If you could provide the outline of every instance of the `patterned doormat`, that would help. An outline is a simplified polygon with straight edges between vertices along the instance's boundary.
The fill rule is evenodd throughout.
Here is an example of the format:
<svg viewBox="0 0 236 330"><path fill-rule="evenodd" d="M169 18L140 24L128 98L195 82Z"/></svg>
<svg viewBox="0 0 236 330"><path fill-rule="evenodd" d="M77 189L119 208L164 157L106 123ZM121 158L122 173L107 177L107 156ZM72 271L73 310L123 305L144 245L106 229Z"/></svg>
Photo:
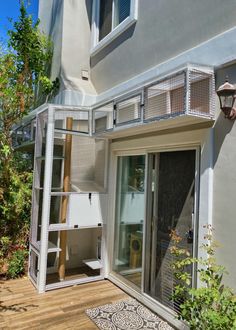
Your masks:
<svg viewBox="0 0 236 330"><path fill-rule="evenodd" d="M96 324L99 329L104 330L134 330L143 329L150 330L154 329L167 330L172 330L173 328L166 322L161 319L156 315L149 310L134 299L128 299L123 301L119 301L112 304L109 304L86 310L86 313L92 321Z"/></svg>

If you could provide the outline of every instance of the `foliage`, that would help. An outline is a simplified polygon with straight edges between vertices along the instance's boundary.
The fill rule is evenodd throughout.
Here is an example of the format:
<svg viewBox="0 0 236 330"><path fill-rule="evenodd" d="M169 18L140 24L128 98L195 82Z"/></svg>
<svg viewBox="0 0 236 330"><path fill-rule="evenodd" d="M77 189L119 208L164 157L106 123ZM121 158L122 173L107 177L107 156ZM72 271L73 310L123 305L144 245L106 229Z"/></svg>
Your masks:
<svg viewBox="0 0 236 330"><path fill-rule="evenodd" d="M22 258L27 255L21 251L27 249L30 217L31 199L32 171L32 160L30 155L14 152L12 144L12 127L24 117L34 105L35 101L35 91L39 85L45 95L51 94L56 87L58 87L58 82L51 82L47 76L52 55L52 43L39 30L39 21L34 23L31 16L27 14L26 8L23 0L20 3L20 16L18 21L13 24L13 29L8 31L9 39L8 45L4 50L0 51L0 275L9 272L11 278L22 272ZM19 251L15 248L20 247ZM19 263L16 261L19 257Z"/></svg>
<svg viewBox="0 0 236 330"><path fill-rule="evenodd" d="M27 252L24 248L20 248L18 249L12 253L11 258L10 257L7 273L7 277L10 278L15 278L23 274L24 274L25 268L25 260L28 253Z"/></svg>
<svg viewBox="0 0 236 330"><path fill-rule="evenodd" d="M230 288L225 287L222 283L223 275L227 273L224 267L216 263L215 252L218 245L213 239L212 234L212 226L205 226L207 232L205 236L206 243L201 246L206 255L206 258L192 258L188 250L178 247L182 239L173 230L171 237L174 244L171 248L171 253L174 257L173 267L176 284L172 299L179 303L180 312L178 318L186 321L191 329L217 330L230 329L236 329L236 298ZM187 268L195 263L198 265L199 278L202 284L200 288L190 288L191 276Z"/></svg>

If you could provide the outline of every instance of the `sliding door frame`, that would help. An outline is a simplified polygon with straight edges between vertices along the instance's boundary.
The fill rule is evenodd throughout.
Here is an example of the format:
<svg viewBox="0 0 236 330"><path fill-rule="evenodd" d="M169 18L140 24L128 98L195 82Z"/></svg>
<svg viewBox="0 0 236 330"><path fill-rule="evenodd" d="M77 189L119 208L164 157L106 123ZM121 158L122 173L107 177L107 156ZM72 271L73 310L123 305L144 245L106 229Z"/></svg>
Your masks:
<svg viewBox="0 0 236 330"><path fill-rule="evenodd" d="M116 194L117 190L118 162L118 157L127 156L137 156L141 155L145 156L145 184L144 199L145 201L144 208L146 211L146 205L147 201L146 194L147 167L147 155L146 151L136 150L132 150L128 151L122 151L114 153L112 159L112 173L114 173L113 180L113 186L111 203L108 204L111 205L112 223L109 231L108 229L108 235L111 239L109 240L108 247L108 251L110 251L110 255L108 255L109 264L108 265L108 278L112 280L111 278L116 278L120 281L125 283L129 286L134 290L140 293L143 292L143 275L141 282L141 288L140 288L130 281L125 279L124 277L113 270L114 259L114 255L115 241L118 237L115 237L116 223L116 202L117 198ZM143 242L145 235L145 230L146 212L144 212L143 217L144 217L143 228ZM143 259L144 252L143 248L142 253L142 270L144 266ZM144 247L144 242L143 245Z"/></svg>
<svg viewBox="0 0 236 330"><path fill-rule="evenodd" d="M111 178L110 185L111 189L110 204L110 209L108 218L112 219L111 220L107 233L108 239L107 249L108 247L107 258L108 263L107 272L107 278L129 294L133 296L148 307L158 313L177 327L183 328L183 323L175 318L176 313L168 307L162 304L144 292L145 280L144 271L142 273L142 279L141 288L140 288L131 282L125 279L120 275L113 271L113 260L115 233L116 193L117 189L118 159L119 156L145 155L145 209L143 229L143 241L142 262L142 269L144 270L147 263L145 254L147 241L146 233L147 229L148 209L150 211L148 193L148 187L150 184L150 164L149 155L153 153L169 152L191 150L195 150L195 178L194 201L194 217L193 221L194 225L194 232L193 255L197 257L198 248L199 216L199 205L200 183L200 164L201 160L200 158L201 150L200 143L195 144L169 147L155 147L139 149L112 151L111 153L110 174ZM197 281L196 268L196 264L193 268L193 286L196 286Z"/></svg>

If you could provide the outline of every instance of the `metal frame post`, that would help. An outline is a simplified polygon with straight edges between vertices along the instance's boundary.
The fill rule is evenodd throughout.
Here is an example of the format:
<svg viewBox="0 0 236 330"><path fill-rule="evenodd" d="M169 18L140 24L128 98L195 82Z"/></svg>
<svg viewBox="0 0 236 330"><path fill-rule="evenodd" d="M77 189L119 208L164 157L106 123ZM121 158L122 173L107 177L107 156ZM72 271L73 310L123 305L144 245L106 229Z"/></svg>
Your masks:
<svg viewBox="0 0 236 330"><path fill-rule="evenodd" d="M54 108L49 106L48 111L48 116L47 131L46 142L45 165L44 188L43 200L41 230L41 238L40 251L39 264L38 287L38 292L41 293L45 292L46 282L47 263L48 241L48 228L50 211L51 193L52 168L53 160L53 152L54 130Z"/></svg>

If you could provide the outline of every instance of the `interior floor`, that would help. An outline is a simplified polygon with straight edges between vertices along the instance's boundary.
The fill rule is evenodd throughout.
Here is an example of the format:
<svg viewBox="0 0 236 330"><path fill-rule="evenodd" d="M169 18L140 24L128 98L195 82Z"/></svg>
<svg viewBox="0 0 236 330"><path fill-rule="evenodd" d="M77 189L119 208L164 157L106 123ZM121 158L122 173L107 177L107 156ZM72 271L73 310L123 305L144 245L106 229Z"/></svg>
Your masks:
<svg viewBox="0 0 236 330"><path fill-rule="evenodd" d="M124 275L123 276L131 282L135 284L136 286L141 287L141 282L142 278L141 276L141 272L136 272L136 273Z"/></svg>
<svg viewBox="0 0 236 330"><path fill-rule="evenodd" d="M98 276L100 275L100 270L94 270L86 266L82 266L84 267L80 267L66 270L65 279L66 281L71 280L80 279L89 277ZM46 285L51 284L58 283L59 281L58 272L54 272L56 273L47 274L46 283Z"/></svg>

